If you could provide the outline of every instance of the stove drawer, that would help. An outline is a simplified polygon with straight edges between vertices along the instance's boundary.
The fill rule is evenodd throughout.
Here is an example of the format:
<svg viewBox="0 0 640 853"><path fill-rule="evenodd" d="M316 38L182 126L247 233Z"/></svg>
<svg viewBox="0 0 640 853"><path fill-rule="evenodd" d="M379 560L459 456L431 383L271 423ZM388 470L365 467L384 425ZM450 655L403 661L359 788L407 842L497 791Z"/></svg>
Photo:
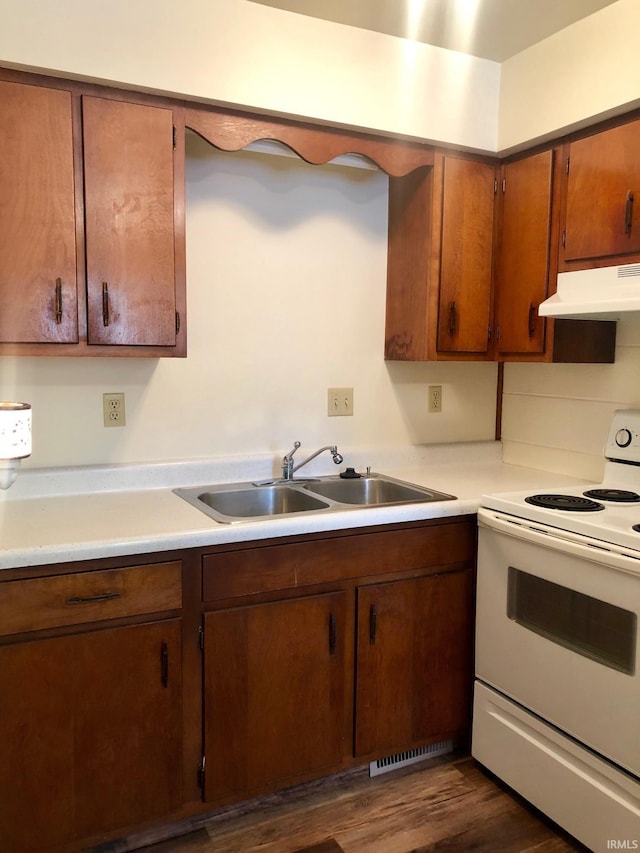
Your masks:
<svg viewBox="0 0 640 853"><path fill-rule="evenodd" d="M628 841L630 845L640 840L640 783L585 750L568 738L480 682L475 682L472 753L476 759L524 797L592 850L608 850L612 841Z"/></svg>

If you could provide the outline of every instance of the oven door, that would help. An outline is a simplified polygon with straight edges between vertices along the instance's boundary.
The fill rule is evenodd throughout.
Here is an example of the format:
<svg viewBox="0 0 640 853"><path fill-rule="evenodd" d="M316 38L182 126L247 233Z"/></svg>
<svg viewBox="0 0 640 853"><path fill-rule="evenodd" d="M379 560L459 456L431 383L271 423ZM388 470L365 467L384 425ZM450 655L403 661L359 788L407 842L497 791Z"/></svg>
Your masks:
<svg viewBox="0 0 640 853"><path fill-rule="evenodd" d="M519 519L496 511L480 509L479 516L476 646L476 671L477 677L634 775L640 775L640 686L637 669L640 598L640 561L618 549L608 550L604 543Z"/></svg>

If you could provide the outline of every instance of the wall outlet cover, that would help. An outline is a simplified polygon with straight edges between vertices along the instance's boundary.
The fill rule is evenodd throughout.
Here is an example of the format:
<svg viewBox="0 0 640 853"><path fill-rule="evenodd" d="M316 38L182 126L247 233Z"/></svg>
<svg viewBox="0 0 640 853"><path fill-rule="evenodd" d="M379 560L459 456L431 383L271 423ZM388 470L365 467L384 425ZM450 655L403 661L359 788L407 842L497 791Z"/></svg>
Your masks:
<svg viewBox="0 0 640 853"><path fill-rule="evenodd" d="M103 393L103 423L105 427L122 427L126 425L125 410L125 396L124 392Z"/></svg>

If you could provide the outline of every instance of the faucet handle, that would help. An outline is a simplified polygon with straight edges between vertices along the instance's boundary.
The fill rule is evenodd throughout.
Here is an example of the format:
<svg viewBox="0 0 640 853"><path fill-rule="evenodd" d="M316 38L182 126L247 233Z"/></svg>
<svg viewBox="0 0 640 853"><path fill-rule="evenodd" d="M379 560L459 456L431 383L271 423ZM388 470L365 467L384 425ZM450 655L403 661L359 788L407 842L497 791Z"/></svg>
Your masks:
<svg viewBox="0 0 640 853"><path fill-rule="evenodd" d="M293 449L287 454L286 454L284 458L290 460L298 449L299 449L301 445L301 441L295 441L294 444Z"/></svg>
<svg viewBox="0 0 640 853"><path fill-rule="evenodd" d="M290 452L283 457L281 465L282 477L283 480L291 480L294 468L293 461L294 454L301 445L300 441L295 441L293 448Z"/></svg>

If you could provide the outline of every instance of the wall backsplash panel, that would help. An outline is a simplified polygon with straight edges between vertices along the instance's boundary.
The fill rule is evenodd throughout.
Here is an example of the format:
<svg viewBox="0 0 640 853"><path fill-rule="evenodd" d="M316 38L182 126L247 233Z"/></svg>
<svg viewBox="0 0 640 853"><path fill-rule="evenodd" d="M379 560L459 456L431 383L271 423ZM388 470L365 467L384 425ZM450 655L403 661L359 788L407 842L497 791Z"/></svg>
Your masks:
<svg viewBox="0 0 640 853"><path fill-rule="evenodd" d="M615 364L591 365L506 364L504 376L503 438L504 461L600 481L603 470L603 450L613 412L620 408L640 408L640 319L626 318L618 322L616 356Z"/></svg>
<svg viewBox="0 0 640 853"><path fill-rule="evenodd" d="M298 438L309 451L324 443L369 447L493 439L496 366L491 364L386 364L383 360L388 180L382 172L334 166L312 167L295 158L245 152L230 154L219 152L196 137L189 136L187 163L187 226L188 358L180 360L41 358L1 358L0 369L1 395L33 403L33 456L25 462L32 467L170 460L268 451L280 456ZM126 394L127 426L116 430L102 427L102 393L118 391ZM327 418L326 388L354 387L354 417ZM444 412L434 415L426 414L428 384L443 384Z"/></svg>

